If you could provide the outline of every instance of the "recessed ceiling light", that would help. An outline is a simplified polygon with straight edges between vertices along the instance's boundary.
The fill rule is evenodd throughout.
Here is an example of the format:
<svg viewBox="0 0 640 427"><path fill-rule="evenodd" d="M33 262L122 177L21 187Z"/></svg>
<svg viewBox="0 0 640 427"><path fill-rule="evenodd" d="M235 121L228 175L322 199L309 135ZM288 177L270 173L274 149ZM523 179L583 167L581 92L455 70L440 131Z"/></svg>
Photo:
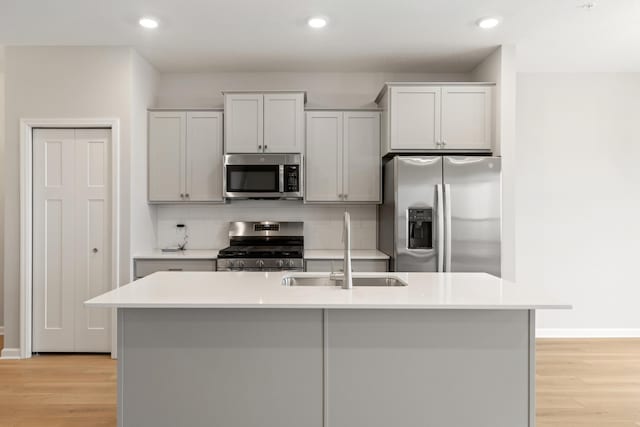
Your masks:
<svg viewBox="0 0 640 427"><path fill-rule="evenodd" d="M307 22L310 27L315 29L319 29L325 27L327 24L327 19L323 17L311 17Z"/></svg>
<svg viewBox="0 0 640 427"><path fill-rule="evenodd" d="M577 6L580 8L586 10L591 10L596 7L596 3L594 2L588 2Z"/></svg>
<svg viewBox="0 0 640 427"><path fill-rule="evenodd" d="M143 27L148 29L152 29L157 28L159 24L157 20L149 17L144 17L139 20L139 25Z"/></svg>
<svg viewBox="0 0 640 427"><path fill-rule="evenodd" d="M477 21L478 28L479 27L483 29L490 29L494 28L499 25L501 21L500 18L496 17L486 17Z"/></svg>

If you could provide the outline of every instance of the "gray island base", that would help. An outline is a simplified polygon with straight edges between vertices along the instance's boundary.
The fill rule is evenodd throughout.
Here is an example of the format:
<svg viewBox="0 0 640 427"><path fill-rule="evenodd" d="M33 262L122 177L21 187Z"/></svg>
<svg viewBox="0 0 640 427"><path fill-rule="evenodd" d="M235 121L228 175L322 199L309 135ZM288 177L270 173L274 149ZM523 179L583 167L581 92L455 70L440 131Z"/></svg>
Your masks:
<svg viewBox="0 0 640 427"><path fill-rule="evenodd" d="M535 310L571 308L534 289L481 273L354 273L352 290L334 286L303 286L307 283L326 283L326 273L245 272L158 272L85 302L89 308L117 308L118 402L118 426L126 427L534 427ZM404 286L383 286L388 283L400 283Z"/></svg>
<svg viewBox="0 0 640 427"><path fill-rule="evenodd" d="M448 426L503 427L534 426L533 310L275 309L228 308L127 308L118 311L119 426L124 427L212 427L250 427L267 426L290 427L331 427Z"/></svg>

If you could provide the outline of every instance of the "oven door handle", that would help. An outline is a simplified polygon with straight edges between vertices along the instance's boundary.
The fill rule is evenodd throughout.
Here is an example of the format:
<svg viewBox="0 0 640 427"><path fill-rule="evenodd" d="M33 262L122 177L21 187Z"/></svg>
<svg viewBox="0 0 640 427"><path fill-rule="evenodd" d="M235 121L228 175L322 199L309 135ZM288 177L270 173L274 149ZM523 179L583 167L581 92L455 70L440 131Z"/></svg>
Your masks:
<svg viewBox="0 0 640 427"><path fill-rule="evenodd" d="M284 165L280 164L282 165L279 165L279 192L282 193L284 192Z"/></svg>

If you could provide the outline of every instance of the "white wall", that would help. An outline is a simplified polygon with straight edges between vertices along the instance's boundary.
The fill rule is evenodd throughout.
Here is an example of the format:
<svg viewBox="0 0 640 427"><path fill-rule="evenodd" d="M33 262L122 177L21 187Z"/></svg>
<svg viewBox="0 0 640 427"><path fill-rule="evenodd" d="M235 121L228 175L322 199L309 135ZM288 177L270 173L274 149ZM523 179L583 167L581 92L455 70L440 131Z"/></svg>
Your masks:
<svg viewBox="0 0 640 427"><path fill-rule="evenodd" d="M5 347L19 348L19 232L20 228L19 205L19 122L20 118L120 118L120 143L121 163L120 178L121 266L120 283L126 282L130 276L129 259L130 175L129 177L131 124L131 49L122 47L7 47L5 53L6 111L6 137L4 169L5 182L12 183L5 188L5 220L4 227L5 269L4 273L5 295Z"/></svg>
<svg viewBox="0 0 640 427"><path fill-rule="evenodd" d="M237 73L166 73L161 75L157 99L159 106L170 107L188 106L197 107L221 107L223 103L222 90L306 90L308 95L307 106L350 107L375 106L374 100L385 81L456 81L470 79L468 74L420 73L347 73L275 72L260 73L252 72L241 72Z"/></svg>
<svg viewBox="0 0 640 427"><path fill-rule="evenodd" d="M5 115L5 81L3 69L3 60L0 64L0 165L4 166ZM4 322L4 245L0 244L0 328L3 328ZM0 172L0 242L3 242L4 231L2 226L4 217L4 174Z"/></svg>
<svg viewBox="0 0 640 427"><path fill-rule="evenodd" d="M515 221L516 142L515 127L516 77L516 56L515 47L506 45L498 48L472 71L471 76L473 81L495 82L494 101L494 109L496 118L494 131L495 135L494 154L502 157L502 238L501 263L502 277L511 280L515 279L516 226Z"/></svg>
<svg viewBox="0 0 640 427"><path fill-rule="evenodd" d="M572 311L540 311L537 318L541 334L554 336L585 336L640 335L640 278L637 267L640 256L640 73L565 73L526 73L517 75L517 191L516 206L517 242L516 275L520 284L547 289L549 294L574 305Z"/></svg>
<svg viewBox="0 0 640 427"><path fill-rule="evenodd" d="M131 109L132 114L131 121L132 140L131 149L131 231L130 239L131 253L135 253L155 246L156 237L155 233L156 211L154 206L147 204L147 108L154 106L159 77L158 71L136 52L132 50L131 73Z"/></svg>

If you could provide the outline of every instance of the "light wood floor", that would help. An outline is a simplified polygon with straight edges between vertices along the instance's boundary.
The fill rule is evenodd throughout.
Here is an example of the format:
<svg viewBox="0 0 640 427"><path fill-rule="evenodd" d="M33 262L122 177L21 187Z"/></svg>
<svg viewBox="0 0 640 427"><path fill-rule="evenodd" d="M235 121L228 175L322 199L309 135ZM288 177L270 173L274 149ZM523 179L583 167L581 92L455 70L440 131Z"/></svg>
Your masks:
<svg viewBox="0 0 640 427"><path fill-rule="evenodd" d="M537 403L538 427L640 427L640 339L616 340L539 340L537 347ZM0 427L35 427L116 426L116 363L107 356L67 355L46 355L23 361L0 361Z"/></svg>
<svg viewBox="0 0 640 427"><path fill-rule="evenodd" d="M575 340L556 339L552 340L537 340L537 425L547 427L587 427L605 427L640 426L640 339Z"/></svg>

